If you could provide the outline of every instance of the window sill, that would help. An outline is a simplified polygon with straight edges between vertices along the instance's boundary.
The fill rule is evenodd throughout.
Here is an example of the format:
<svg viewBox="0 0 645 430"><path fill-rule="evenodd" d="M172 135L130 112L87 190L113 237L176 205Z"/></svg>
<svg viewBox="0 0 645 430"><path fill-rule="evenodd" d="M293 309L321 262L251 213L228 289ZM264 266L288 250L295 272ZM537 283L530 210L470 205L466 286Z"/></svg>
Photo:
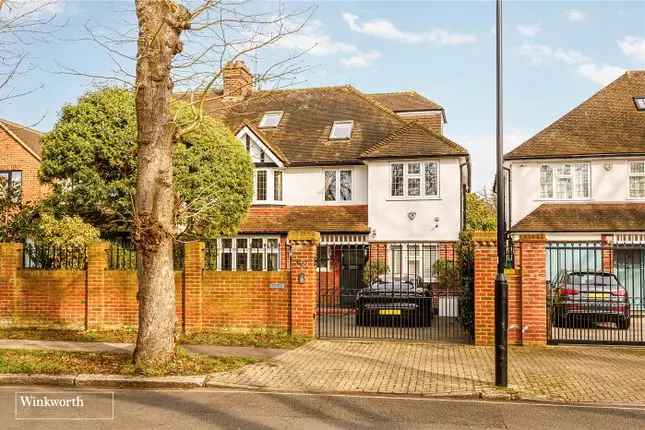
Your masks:
<svg viewBox="0 0 645 430"><path fill-rule="evenodd" d="M413 197L393 197L391 196L386 198L386 201L433 201L441 200L443 199L439 196L434 196L436 197L431 196Z"/></svg>

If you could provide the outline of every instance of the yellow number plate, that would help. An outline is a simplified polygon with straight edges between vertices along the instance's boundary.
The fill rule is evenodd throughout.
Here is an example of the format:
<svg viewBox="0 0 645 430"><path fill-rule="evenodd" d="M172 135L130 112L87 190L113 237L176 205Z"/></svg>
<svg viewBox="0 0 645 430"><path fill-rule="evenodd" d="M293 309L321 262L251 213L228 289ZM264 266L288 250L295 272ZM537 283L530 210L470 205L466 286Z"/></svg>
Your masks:
<svg viewBox="0 0 645 430"><path fill-rule="evenodd" d="M594 300L609 300L609 294L605 293L589 293L588 295L589 299Z"/></svg>
<svg viewBox="0 0 645 430"><path fill-rule="evenodd" d="M401 311L400 309L396 309L392 310L381 309L380 311L379 309L379 315L401 315Z"/></svg>

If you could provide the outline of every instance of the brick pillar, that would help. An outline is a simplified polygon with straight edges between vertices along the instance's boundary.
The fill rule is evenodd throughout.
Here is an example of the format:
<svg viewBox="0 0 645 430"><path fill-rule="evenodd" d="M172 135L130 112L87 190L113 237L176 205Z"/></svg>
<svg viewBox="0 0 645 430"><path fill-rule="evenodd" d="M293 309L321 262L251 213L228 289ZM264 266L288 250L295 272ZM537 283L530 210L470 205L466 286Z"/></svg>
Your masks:
<svg viewBox="0 0 645 430"><path fill-rule="evenodd" d="M612 236L610 235L601 235L602 255L602 270L608 272L613 272L613 257L612 246L611 242Z"/></svg>
<svg viewBox="0 0 645 430"><path fill-rule="evenodd" d="M104 311L104 300L105 302L104 292L105 272L107 269L107 242L96 242L88 246L87 251L86 300L85 329L97 329L101 327L104 321L105 316Z"/></svg>
<svg viewBox="0 0 645 430"><path fill-rule="evenodd" d="M22 244L14 243L0 243L0 318L8 320L15 318L18 297L19 279L19 271L22 267Z"/></svg>
<svg viewBox="0 0 645 430"><path fill-rule="evenodd" d="M288 236L288 241L291 247L290 268L291 268L290 291L291 298L290 303L290 319L289 326L292 334L308 336L315 336L315 328L316 297L318 282L316 263L316 251L320 241L320 233L313 231L289 231Z"/></svg>
<svg viewBox="0 0 645 430"><path fill-rule="evenodd" d="M494 342L494 284L496 276L497 267L496 232L475 232L473 235L473 240L475 244L474 255L474 289L475 323L475 345L492 345Z"/></svg>
<svg viewBox="0 0 645 430"><path fill-rule="evenodd" d="M185 244L183 282L183 329L184 332L197 332L203 330L203 302L202 279L204 264L204 255L205 243L193 241Z"/></svg>
<svg viewBox="0 0 645 430"><path fill-rule="evenodd" d="M545 255L546 237L542 234L520 235L520 251L522 266L521 272L522 334L522 345L545 345L547 338L547 328L546 305L547 301L546 280L546 266Z"/></svg>

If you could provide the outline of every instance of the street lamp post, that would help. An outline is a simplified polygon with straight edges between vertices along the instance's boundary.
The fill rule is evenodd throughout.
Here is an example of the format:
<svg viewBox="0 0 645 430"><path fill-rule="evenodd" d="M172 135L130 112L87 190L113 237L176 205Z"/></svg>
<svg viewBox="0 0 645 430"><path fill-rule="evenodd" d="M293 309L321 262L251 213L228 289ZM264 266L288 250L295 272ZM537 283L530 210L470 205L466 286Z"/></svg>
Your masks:
<svg viewBox="0 0 645 430"><path fill-rule="evenodd" d="M505 184L503 174L503 75L502 71L503 59L502 53L503 49L502 28L502 0L496 0L496 98L497 102L496 111L496 172L497 194L497 253L498 257L497 274L495 282L495 385L505 388L508 384L507 373L507 361L508 357L507 344L507 281L504 273L505 263L505 244L506 234L505 217Z"/></svg>

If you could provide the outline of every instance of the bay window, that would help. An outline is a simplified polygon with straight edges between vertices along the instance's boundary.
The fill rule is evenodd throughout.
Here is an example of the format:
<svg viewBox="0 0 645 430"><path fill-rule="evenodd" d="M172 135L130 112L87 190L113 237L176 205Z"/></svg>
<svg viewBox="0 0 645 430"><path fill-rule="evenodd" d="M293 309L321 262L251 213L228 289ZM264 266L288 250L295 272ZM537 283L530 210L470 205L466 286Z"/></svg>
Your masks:
<svg viewBox="0 0 645 430"><path fill-rule="evenodd" d="M576 163L574 164L544 164L540 166L539 175L539 199L574 200L587 199L591 197L590 167L589 163Z"/></svg>
<svg viewBox="0 0 645 430"><path fill-rule="evenodd" d="M629 194L630 198L645 198L645 161L638 161L630 163L629 184Z"/></svg>
<svg viewBox="0 0 645 430"><path fill-rule="evenodd" d="M439 196L439 188L438 163L434 161L411 161L409 162L395 162L390 164L390 197L404 199L412 199L435 198Z"/></svg>
<svg viewBox="0 0 645 430"><path fill-rule="evenodd" d="M353 194L352 170L343 169L341 170L324 170L324 201L351 201L353 197L352 192Z"/></svg>
<svg viewBox="0 0 645 430"><path fill-rule="evenodd" d="M280 271L280 258L279 239L272 237L238 237L236 238L226 238L218 239L215 243L217 250L218 258L217 267L213 266L213 270L226 271Z"/></svg>
<svg viewBox="0 0 645 430"><path fill-rule="evenodd" d="M417 276L421 277L426 282L434 281L435 273L434 267L438 259L438 255L437 244L400 244L390 245L390 250L388 254L388 265L391 269L393 276L408 276L412 277Z"/></svg>

